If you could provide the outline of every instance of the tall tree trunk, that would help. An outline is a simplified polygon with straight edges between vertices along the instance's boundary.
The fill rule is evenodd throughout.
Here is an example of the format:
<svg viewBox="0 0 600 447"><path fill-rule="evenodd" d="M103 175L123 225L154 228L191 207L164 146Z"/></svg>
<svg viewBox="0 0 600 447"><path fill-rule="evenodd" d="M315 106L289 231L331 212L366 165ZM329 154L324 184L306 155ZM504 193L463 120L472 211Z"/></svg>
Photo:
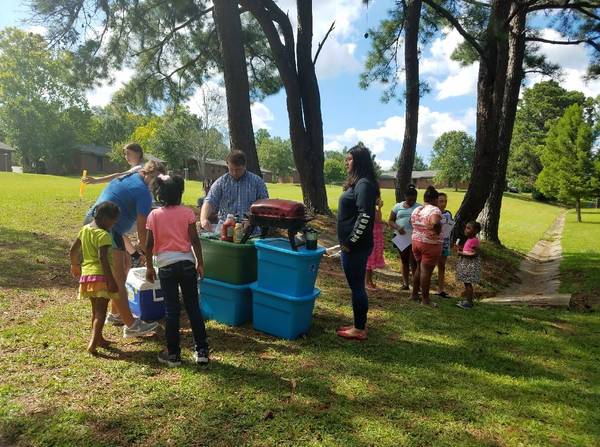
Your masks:
<svg viewBox="0 0 600 447"><path fill-rule="evenodd" d="M258 175L261 174L255 142L251 115L249 93L249 85L244 46L242 38L242 30L237 1L231 0L214 0L214 6L213 15L220 44L226 93L226 97L231 148L243 151L247 159L247 169Z"/></svg>
<svg viewBox="0 0 600 447"><path fill-rule="evenodd" d="M581 200L582 199L578 198L576 200L576 210L577 222L582 222L581 213Z"/></svg>
<svg viewBox="0 0 600 447"><path fill-rule="evenodd" d="M525 34L526 16L525 12L517 12L518 4L514 3L510 15L514 15L510 26L509 47L509 59L507 69L506 85L500 122L498 144L499 157L493 184L485 206L479 217L482 227L482 237L489 241L500 244L499 234L499 226L503 193L506 187L506 175L512 137L521 85L524 76L523 65L525 50Z"/></svg>
<svg viewBox="0 0 600 447"><path fill-rule="evenodd" d="M321 109L320 93L312 56L313 21L312 0L297 0L298 33L296 50L297 54L298 76L301 95L305 126L309 142L305 155L304 172L299 172L302 180L302 186L305 202L313 212L328 214L329 210L324 177L323 123Z"/></svg>
<svg viewBox="0 0 600 447"><path fill-rule="evenodd" d="M463 201L456 215L456 225L454 229L454 238L460 237L463 233L466 223L477 218L483 208L491 190L498 160L499 117L501 117L508 60L508 21L511 2L506 0L494 0L491 5L491 12L485 38L484 55L480 60L478 79L477 106L477 124L475 154L470 181Z"/></svg>
<svg viewBox="0 0 600 447"><path fill-rule="evenodd" d="M406 92L405 115L405 129L402 148L399 159L395 190L396 202L404 201L404 193L411 182L417 142L420 92L419 85L418 38L422 4L422 0L408 0L406 3L404 55L405 61Z"/></svg>
<svg viewBox="0 0 600 447"><path fill-rule="evenodd" d="M240 4L249 10L258 21L267 38L285 90L291 141L295 165L299 173L304 202L314 213L329 214L323 171L323 137L319 90L310 54L312 34L312 13L310 1L298 5L299 23L298 37L303 42L296 47L292 27L288 16L271 0L240 0ZM300 71L296 64L296 48L302 53L302 63L298 62L302 67L304 84L301 84ZM275 26L276 22L279 26L279 31Z"/></svg>

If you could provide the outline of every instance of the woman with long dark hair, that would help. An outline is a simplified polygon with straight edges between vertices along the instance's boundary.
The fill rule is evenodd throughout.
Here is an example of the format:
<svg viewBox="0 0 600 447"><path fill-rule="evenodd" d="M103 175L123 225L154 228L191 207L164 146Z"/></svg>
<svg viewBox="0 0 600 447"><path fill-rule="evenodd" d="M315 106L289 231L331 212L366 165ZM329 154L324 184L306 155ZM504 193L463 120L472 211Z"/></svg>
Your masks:
<svg viewBox="0 0 600 447"><path fill-rule="evenodd" d="M339 201L337 224L338 239L342 248L341 255L342 266L349 286L351 290L354 319L354 325L342 327L337 330L337 335L347 339L365 340L367 336L366 326L368 307L368 298L365 286L366 267L368 258L373 248L373 230L376 200L379 195L379 186L377 181L371 153L365 146L360 143L348 151L346 162L348 177Z"/></svg>

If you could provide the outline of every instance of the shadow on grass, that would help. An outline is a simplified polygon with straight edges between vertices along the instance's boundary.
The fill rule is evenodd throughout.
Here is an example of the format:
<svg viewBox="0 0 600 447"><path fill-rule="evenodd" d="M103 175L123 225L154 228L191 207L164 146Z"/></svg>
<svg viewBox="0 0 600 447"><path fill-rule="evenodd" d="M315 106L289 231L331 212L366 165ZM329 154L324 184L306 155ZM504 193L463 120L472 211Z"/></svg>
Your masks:
<svg viewBox="0 0 600 447"><path fill-rule="evenodd" d="M47 287L59 285L75 285L69 273L68 245L65 241L53 238L45 234L0 227L0 250L2 254L0 258L0 285L9 287L32 288Z"/></svg>

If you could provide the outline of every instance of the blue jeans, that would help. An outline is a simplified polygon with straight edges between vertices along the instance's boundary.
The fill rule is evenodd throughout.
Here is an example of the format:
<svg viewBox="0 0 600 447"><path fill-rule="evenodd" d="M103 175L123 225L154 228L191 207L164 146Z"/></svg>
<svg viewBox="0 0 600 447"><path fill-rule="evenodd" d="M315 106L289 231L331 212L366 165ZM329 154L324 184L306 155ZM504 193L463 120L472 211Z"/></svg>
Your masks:
<svg viewBox="0 0 600 447"><path fill-rule="evenodd" d="M166 334L167 348L170 355L180 354L180 315L181 307L179 297L179 287L181 290L184 304L190 323L195 343L196 352L202 349L207 349L206 333L204 321L199 307L198 286L198 275L194 263L190 261L181 261L159 268L158 275L165 295L166 325Z"/></svg>
<svg viewBox="0 0 600 447"><path fill-rule="evenodd" d="M352 303L354 319L354 327L358 329L364 330L366 325L368 308L368 298L365 286L365 281L367 261L371 250L362 250L360 251L347 253L343 251L341 253L341 260L343 269L349 286L351 290L352 298Z"/></svg>

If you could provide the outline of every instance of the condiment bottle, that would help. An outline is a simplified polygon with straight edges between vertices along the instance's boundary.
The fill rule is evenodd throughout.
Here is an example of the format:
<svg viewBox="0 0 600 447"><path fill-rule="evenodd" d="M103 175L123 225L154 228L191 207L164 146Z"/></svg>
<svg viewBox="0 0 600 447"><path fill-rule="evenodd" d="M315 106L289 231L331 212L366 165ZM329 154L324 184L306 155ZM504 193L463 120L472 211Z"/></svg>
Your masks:
<svg viewBox="0 0 600 447"><path fill-rule="evenodd" d="M222 226L221 231L221 240L226 241L233 242L234 230L235 224L235 220L233 214L228 214L226 219Z"/></svg>

